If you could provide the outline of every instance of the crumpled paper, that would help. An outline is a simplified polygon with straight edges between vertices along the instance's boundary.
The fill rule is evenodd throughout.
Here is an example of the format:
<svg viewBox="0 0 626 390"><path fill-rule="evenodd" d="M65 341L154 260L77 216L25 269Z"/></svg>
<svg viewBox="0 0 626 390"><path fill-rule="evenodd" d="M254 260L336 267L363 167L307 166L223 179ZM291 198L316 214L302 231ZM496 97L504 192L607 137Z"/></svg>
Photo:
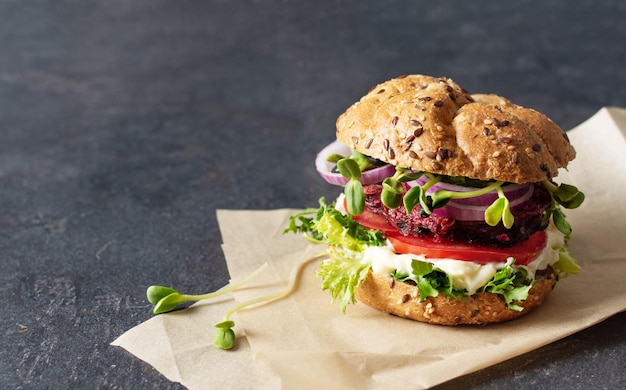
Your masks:
<svg viewBox="0 0 626 390"><path fill-rule="evenodd" d="M586 201L579 209L565 211L574 230L569 249L582 265L582 273L559 282L553 292L540 308L515 321L483 327L448 327L429 325L390 316L360 304L351 305L343 315L338 304L331 304L329 295L320 289L320 280L315 277L317 261L307 261L324 249L311 245L297 235L281 233L294 210L251 211L247 210L217 210L217 216L224 244L223 249L232 281L241 280L266 261L270 266L254 280L233 294L208 302L200 302L184 310L156 316L125 333L113 342L153 366L169 379L192 389L222 388L239 389L257 388L266 389L375 389L395 386L427 388L498 363L538 348L595 324L626 309L626 290L618 288L626 277L626 245L622 239L626 228L626 210L619 191L626 185L626 109L603 108L591 118L567 133L577 151L577 158L555 180L576 185L586 196ZM213 325L221 320L225 312L239 302L284 290L296 265L305 263L298 288L289 297L270 304L241 311L234 315L239 344L234 350L225 351L212 347Z"/></svg>

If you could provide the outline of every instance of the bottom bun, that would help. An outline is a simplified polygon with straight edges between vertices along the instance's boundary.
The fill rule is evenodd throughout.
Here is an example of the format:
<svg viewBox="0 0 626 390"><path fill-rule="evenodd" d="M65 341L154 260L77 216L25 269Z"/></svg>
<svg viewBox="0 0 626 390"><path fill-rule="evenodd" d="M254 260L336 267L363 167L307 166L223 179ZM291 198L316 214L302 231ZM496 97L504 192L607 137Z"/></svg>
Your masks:
<svg viewBox="0 0 626 390"><path fill-rule="evenodd" d="M436 297L428 297L420 302L417 286L395 280L389 276L377 275L370 271L367 277L354 292L357 300L373 308L401 317L427 323L452 326L459 325L483 325L515 319L529 312L541 304L550 293L557 282L557 277L553 269L551 267L537 273L536 282L529 291L528 298L520 303L515 303L524 309L519 311L508 309L504 298L498 294L482 292L469 296L454 298L441 294Z"/></svg>

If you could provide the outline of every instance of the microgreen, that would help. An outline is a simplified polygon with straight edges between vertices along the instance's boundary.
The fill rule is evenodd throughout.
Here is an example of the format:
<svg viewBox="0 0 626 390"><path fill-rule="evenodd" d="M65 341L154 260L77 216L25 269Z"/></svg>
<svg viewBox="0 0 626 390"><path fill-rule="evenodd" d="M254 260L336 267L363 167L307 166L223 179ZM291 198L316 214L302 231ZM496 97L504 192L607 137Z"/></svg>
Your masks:
<svg viewBox="0 0 626 390"><path fill-rule="evenodd" d="M491 226L495 226L501 221L506 228L512 228L514 221L514 217L510 209L510 203L504 194L502 189L499 185L497 188L498 197L485 211L485 222Z"/></svg>
<svg viewBox="0 0 626 390"><path fill-rule="evenodd" d="M148 287L146 294L148 301L154 305L153 312L155 315L172 311L179 307L181 303L194 301L207 300L236 290L243 286L267 268L268 264L264 264L247 277L236 283L230 283L218 290L210 293L199 295L183 294L173 288L162 286L152 286ZM233 329L235 323L227 318L225 320L215 325L218 329L214 339L214 345L223 349L231 349L235 344L235 335Z"/></svg>
<svg viewBox="0 0 626 390"><path fill-rule="evenodd" d="M237 312L244 309L261 306L284 298L292 294L298 284L305 265L312 261L322 259L325 255L308 258L304 260L293 269L288 286L284 289L275 293L251 299L238 304L233 307L226 312L222 321L214 325L217 329L214 338L213 345L221 349L232 349L235 345L236 337L232 328L235 326L235 322L231 320L231 316Z"/></svg>
<svg viewBox="0 0 626 390"><path fill-rule="evenodd" d="M562 183L558 185L548 180L544 180L543 183L545 187L550 193L552 198L550 207L546 212L546 221L551 217L553 222L559 231L563 233L568 239L571 234L572 229L560 207L561 206L567 209L573 209L579 207L583 202L586 196L574 186L569 184Z"/></svg>
<svg viewBox="0 0 626 390"><path fill-rule="evenodd" d="M265 263L246 278L236 283L231 283L216 291L210 293L199 295L183 294L173 288L161 286L152 286L148 287L146 294L148 301L154 305L153 314L159 314L169 312L175 310L181 303L199 301L213 298L238 289L251 280L267 268L267 263Z"/></svg>
<svg viewBox="0 0 626 390"><path fill-rule="evenodd" d="M353 215L359 215L364 212L365 202L364 191L361 183L359 180L361 176L361 169L357 161L351 158L344 158L337 161L337 168L343 176L350 179L344 186L344 192L346 196L346 205L349 213Z"/></svg>

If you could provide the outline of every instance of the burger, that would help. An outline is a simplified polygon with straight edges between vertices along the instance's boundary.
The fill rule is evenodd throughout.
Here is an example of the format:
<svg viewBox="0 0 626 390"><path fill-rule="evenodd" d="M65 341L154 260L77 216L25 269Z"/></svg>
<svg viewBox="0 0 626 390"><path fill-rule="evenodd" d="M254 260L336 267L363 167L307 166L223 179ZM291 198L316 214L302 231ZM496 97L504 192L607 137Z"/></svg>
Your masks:
<svg viewBox="0 0 626 390"><path fill-rule="evenodd" d="M543 114L492 94L470 94L451 79L419 75L406 75L378 84L340 115L336 123L336 140L319 152L316 159L316 169L326 181L344 188L334 201L319 200L319 207L306 209L292 216L285 231L301 233L311 242L326 245L327 257L321 262L317 273L333 301L339 300L344 313L349 304L359 301L375 309L412 320L443 325L482 325L515 319L540 305L552 291L558 280L579 272L578 262L568 253L567 246L572 230L563 210L579 207L585 197L575 186L554 181L559 171L575 158L575 151L563 130Z"/></svg>

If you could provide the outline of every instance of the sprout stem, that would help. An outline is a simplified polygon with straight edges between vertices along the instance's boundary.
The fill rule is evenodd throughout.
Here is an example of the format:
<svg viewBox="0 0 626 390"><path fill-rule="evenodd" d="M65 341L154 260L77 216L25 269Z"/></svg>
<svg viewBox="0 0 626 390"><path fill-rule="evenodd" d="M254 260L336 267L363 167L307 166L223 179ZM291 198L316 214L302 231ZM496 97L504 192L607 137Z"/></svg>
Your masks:
<svg viewBox="0 0 626 390"><path fill-rule="evenodd" d="M198 301L208 299L219 296L226 293L231 292L236 290L254 278L268 267L268 263L267 262L263 264L247 277L235 283L231 282L223 287L213 292L201 295L197 295L181 294L181 301Z"/></svg>
<svg viewBox="0 0 626 390"><path fill-rule="evenodd" d="M275 293L245 301L233 307L228 311L226 313L224 317L224 321L229 321L231 315L238 311L251 306L258 305L258 306L270 303L279 300L292 294L296 287L300 279L302 271L305 265L312 261L320 259L327 255L323 254L312 257L306 259L293 269L290 277L290 281L286 289Z"/></svg>
<svg viewBox="0 0 626 390"><path fill-rule="evenodd" d="M493 183L488 186L473 191L463 192L449 192L451 198L456 199L462 199L475 197L483 195L488 193L495 189L501 194L502 191L501 186L504 182L502 181L498 181ZM503 197L504 194L502 193Z"/></svg>

